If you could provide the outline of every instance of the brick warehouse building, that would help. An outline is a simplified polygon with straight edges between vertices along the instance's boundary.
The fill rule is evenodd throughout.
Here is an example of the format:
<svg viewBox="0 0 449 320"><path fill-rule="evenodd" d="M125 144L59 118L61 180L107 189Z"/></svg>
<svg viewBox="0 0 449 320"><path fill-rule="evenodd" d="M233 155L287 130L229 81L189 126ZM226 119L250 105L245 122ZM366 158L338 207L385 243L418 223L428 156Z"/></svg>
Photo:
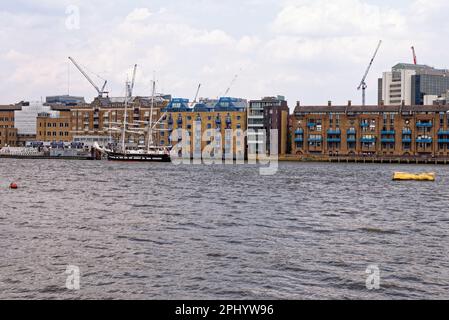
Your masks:
<svg viewBox="0 0 449 320"><path fill-rule="evenodd" d="M292 154L301 157L319 156L324 157L346 156L399 157L432 158L449 158L449 105L409 106L405 105L353 106L349 103L345 106L334 106L330 103L326 106L302 106L298 104L295 109L292 124Z"/></svg>
<svg viewBox="0 0 449 320"><path fill-rule="evenodd" d="M247 100L238 98L223 97L217 100L204 100L197 104L192 108L189 104L189 100L185 99L173 99L165 109L161 110L165 115L159 126L161 130L158 144L165 146L172 146L179 142L171 141L171 136L172 132L178 129L183 129L187 131L192 139L189 149L191 156L200 157L201 155L194 154L195 149L203 151L215 138L210 131L212 130L221 134L221 140L218 144L222 147L223 154L228 150L232 151L235 156L244 158L246 149L244 132L247 130ZM232 130L237 136L230 138L226 136L226 129ZM209 141L202 141L203 134L208 134ZM201 126L196 126L197 121Z"/></svg>
<svg viewBox="0 0 449 320"><path fill-rule="evenodd" d="M91 103L72 106L58 105L52 105L46 110L38 113L34 120L36 124L36 138L31 139L43 142L82 142L89 143L93 141L109 143L111 135L117 137L122 133L108 130L123 122L125 106L124 98L97 98ZM132 97L129 102L127 112L127 119L128 125L134 128L138 127L142 129L146 127L145 121L148 122L150 118L150 112L152 103L151 98L143 97ZM157 121L160 116L160 109L166 106L168 102L164 97L156 96L154 101L153 121ZM128 142L132 145L139 143L143 144L144 136L136 134L130 136Z"/></svg>
<svg viewBox="0 0 449 320"><path fill-rule="evenodd" d="M6 146L17 146L17 130L15 127L15 111L21 110L20 106L13 105L1 106L0 104L0 148Z"/></svg>

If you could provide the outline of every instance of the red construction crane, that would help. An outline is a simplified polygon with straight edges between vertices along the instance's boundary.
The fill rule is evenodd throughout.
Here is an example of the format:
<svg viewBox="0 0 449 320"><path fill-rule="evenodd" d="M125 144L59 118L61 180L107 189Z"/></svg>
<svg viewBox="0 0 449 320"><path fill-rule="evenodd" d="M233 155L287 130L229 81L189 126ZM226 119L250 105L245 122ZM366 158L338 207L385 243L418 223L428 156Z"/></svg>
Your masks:
<svg viewBox="0 0 449 320"><path fill-rule="evenodd" d="M411 47L413 54L413 60L415 65L417 65L417 58L414 46Z"/></svg>

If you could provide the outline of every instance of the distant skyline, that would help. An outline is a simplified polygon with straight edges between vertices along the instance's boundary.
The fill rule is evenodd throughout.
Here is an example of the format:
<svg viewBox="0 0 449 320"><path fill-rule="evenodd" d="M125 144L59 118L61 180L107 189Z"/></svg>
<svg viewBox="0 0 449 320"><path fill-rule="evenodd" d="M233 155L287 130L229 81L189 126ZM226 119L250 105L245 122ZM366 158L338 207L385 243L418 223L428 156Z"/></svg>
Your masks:
<svg viewBox="0 0 449 320"><path fill-rule="evenodd" d="M377 79L398 62L412 63L411 45L416 47L419 63L441 68L449 68L448 53L449 20L447 16L449 5L448 0L380 1L368 0L195 0L113 1L100 0L82 1L48 0L34 1L20 0L0 2L0 104L16 103L21 100L38 100L42 97L68 93L70 73L70 94L85 97L89 101L95 97L95 91L67 59L71 55L83 66L108 80L111 96L124 96L124 83L136 62L139 66L135 89L135 95L150 95L153 73L158 81L158 91L193 100L198 83L202 84L201 96L214 98L223 94L237 73L238 77L228 96L256 99L270 95L285 95L292 109L298 99L303 104L326 104L329 99L336 104L343 104L350 100L355 104L361 104L361 92L356 90L378 42L382 38L383 43L367 81L367 103L377 104ZM101 84L101 80L91 74L93 80ZM79 26L76 13L79 9Z"/></svg>

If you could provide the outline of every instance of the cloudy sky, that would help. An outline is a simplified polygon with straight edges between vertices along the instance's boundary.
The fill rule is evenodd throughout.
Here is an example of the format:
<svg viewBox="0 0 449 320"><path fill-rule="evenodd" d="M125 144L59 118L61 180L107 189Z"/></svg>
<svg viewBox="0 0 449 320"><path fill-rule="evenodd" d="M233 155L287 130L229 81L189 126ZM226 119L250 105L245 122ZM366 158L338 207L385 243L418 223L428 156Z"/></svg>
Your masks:
<svg viewBox="0 0 449 320"><path fill-rule="evenodd" d="M438 67L449 68L449 20L447 16L449 1L445 0L182 0L81 0L1 0L0 8L0 103L4 104L27 100L38 100L46 95L65 94L83 95L90 101L96 92L68 61L67 56L73 56L89 71L96 82L103 82L97 75L109 80L109 89L112 96L124 95L124 81L136 62L139 66L135 94L150 95L152 75L156 74L159 92L170 93L174 96L193 99L198 83L202 83L201 96L216 97L223 94L236 74L239 75L228 95L250 99L270 95L286 95L292 108L298 99L304 104L325 104L328 100L345 104L349 99L359 103L362 95L356 89L379 40L384 40L368 80L368 101L375 104L377 95L377 78L397 62L412 62L411 45L416 46L419 62Z"/></svg>

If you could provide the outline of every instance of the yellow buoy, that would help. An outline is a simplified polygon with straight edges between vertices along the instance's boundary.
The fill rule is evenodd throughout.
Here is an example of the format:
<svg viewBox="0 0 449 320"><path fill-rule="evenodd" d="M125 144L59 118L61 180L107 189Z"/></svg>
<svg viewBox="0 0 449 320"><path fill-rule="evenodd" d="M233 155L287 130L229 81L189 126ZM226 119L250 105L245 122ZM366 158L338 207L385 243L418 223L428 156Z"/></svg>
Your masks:
<svg viewBox="0 0 449 320"><path fill-rule="evenodd" d="M435 173L424 173L416 174L400 172L395 172L393 178L393 180L405 180L424 181L435 181L436 177Z"/></svg>

